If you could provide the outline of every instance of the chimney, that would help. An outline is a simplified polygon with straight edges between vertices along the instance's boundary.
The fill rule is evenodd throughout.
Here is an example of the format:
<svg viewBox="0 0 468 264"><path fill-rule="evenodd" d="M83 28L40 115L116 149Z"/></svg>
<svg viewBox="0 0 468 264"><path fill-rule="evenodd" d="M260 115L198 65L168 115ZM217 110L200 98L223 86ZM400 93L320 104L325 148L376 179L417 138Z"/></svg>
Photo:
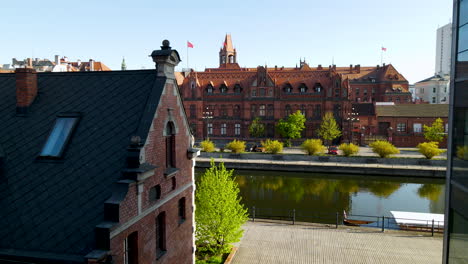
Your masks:
<svg viewBox="0 0 468 264"><path fill-rule="evenodd" d="M321 64L319 64L317 68L317 70L322 70L323 69Z"/></svg>
<svg viewBox="0 0 468 264"><path fill-rule="evenodd" d="M169 40L164 40L162 43L161 50L154 50L151 55L151 56L156 65L157 77L165 77L169 79L175 79L174 70L175 66L177 66L181 60L179 55L177 51L171 49Z"/></svg>
<svg viewBox="0 0 468 264"><path fill-rule="evenodd" d="M36 71L31 68L18 68L15 70L16 86L16 110L17 114L24 115L28 114L28 108L33 102L37 95L38 90L37 85L37 78Z"/></svg>
<svg viewBox="0 0 468 264"><path fill-rule="evenodd" d="M89 71L94 71L94 62L91 58L89 61Z"/></svg>
<svg viewBox="0 0 468 264"><path fill-rule="evenodd" d="M355 64L355 69L357 73L360 73L360 64L356 65Z"/></svg>
<svg viewBox="0 0 468 264"><path fill-rule="evenodd" d="M26 67L28 68L32 68L33 67L32 58L27 58L27 63Z"/></svg>
<svg viewBox="0 0 468 264"><path fill-rule="evenodd" d="M56 65L60 65L60 62L59 55L55 55L55 63Z"/></svg>
<svg viewBox="0 0 468 264"><path fill-rule="evenodd" d="M77 66L80 67L81 65L81 61L79 58L77 61Z"/></svg>
<svg viewBox="0 0 468 264"><path fill-rule="evenodd" d="M353 65L351 64L350 63L349 70L351 74L353 70Z"/></svg>

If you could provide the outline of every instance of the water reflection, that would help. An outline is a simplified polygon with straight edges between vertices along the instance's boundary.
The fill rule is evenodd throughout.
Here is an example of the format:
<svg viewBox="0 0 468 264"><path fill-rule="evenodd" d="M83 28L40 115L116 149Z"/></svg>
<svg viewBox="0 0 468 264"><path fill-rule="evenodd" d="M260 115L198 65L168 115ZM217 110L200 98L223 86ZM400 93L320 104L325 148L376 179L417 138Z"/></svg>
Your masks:
<svg viewBox="0 0 468 264"><path fill-rule="evenodd" d="M309 212L333 214L345 210L353 214L378 215L390 216L389 211L393 210L421 212L443 213L444 189L443 180L390 177L360 176L350 175L342 176L321 174L259 171L245 171L239 170L234 173L240 188L240 196L247 207L266 208L270 214L287 214L293 209L299 212Z"/></svg>

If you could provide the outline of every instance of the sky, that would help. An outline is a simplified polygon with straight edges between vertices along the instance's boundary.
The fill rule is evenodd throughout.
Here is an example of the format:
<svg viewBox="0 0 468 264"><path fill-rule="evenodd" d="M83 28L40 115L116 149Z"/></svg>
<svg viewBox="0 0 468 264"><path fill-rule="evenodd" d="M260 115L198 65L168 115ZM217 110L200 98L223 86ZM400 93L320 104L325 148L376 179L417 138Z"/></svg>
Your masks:
<svg viewBox="0 0 468 264"><path fill-rule="evenodd" d="M205 1L115 0L82 0L78 1L32 0L2 2L0 10L3 25L0 35L0 64L10 64L12 58L23 59L28 57L54 59L54 55L67 56L71 61L92 59L102 62L114 70L119 70L123 57L129 69L153 69L154 64L148 55L154 50L160 48L163 39L170 40L172 48L178 50L182 60L176 70L189 67L199 71L218 66L218 55L226 33L230 33L238 55L237 59L241 67L255 67L259 65L293 67L303 58L312 66L334 64L346 67L350 65L373 66L380 64L382 53L384 63L391 63L412 83L433 75L435 70L436 29L451 21L453 0L395 0L391 1L371 0L337 0L333 1L299 0L278 1L274 0ZM187 40L194 44L194 49L187 49ZM386 52L381 52L381 47L387 48Z"/></svg>

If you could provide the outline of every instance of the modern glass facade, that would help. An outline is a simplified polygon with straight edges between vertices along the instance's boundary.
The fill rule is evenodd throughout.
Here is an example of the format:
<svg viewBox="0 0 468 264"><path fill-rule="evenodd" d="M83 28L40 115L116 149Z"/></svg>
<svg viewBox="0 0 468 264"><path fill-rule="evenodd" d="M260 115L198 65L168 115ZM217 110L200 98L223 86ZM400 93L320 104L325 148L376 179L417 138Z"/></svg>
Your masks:
<svg viewBox="0 0 468 264"><path fill-rule="evenodd" d="M454 0L452 53L451 100L451 105L449 149L449 156L450 156L446 187L447 198L446 205L446 225L447 227L444 239L444 263L468 263L468 0Z"/></svg>

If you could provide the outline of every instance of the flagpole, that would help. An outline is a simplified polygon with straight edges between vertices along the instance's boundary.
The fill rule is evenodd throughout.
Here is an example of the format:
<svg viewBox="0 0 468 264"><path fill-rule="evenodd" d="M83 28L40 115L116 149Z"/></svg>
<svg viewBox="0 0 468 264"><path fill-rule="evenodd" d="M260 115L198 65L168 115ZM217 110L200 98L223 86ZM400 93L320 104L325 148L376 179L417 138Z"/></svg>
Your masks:
<svg viewBox="0 0 468 264"><path fill-rule="evenodd" d="M383 65L383 44L381 47L381 63L379 64Z"/></svg>
<svg viewBox="0 0 468 264"><path fill-rule="evenodd" d="M187 42L186 47L187 51L187 54L186 52L187 56L187 60L186 67L188 68L189 59L188 54L188 48L189 50L188 43L188 39Z"/></svg>

